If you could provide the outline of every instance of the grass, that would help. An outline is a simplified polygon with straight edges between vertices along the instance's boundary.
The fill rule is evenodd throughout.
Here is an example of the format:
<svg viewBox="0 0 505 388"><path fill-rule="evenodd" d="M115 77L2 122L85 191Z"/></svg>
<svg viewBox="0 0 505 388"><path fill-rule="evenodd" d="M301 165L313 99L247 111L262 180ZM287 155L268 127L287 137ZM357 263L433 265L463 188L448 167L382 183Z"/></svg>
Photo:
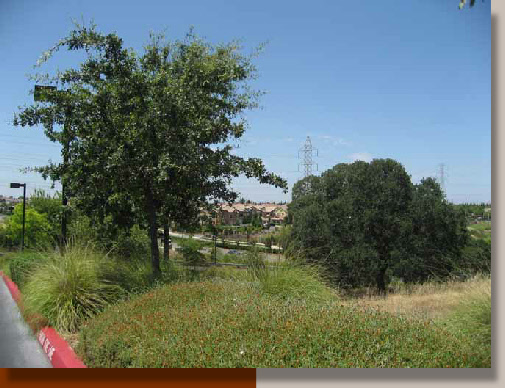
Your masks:
<svg viewBox="0 0 505 388"><path fill-rule="evenodd" d="M3 249L1 250L0 251L0 271L1 271L8 276L11 277L10 269L9 264L10 261L14 255L14 252L9 252Z"/></svg>
<svg viewBox="0 0 505 388"><path fill-rule="evenodd" d="M491 222L487 222L486 221L475 224L471 224L471 225L467 227L469 231L472 238L477 239L481 239L489 243L491 242Z"/></svg>
<svg viewBox="0 0 505 388"><path fill-rule="evenodd" d="M491 222L487 222L486 221L475 224L471 224L468 228L473 230L484 231L491 231Z"/></svg>
<svg viewBox="0 0 505 388"><path fill-rule="evenodd" d="M23 295L22 300L25 312L29 316L40 315L52 326L59 330L71 332L75 332L85 320L93 316L100 311L109 303L119 299L124 294L124 290L119 286L110 282L105 275L114 273L114 269L107 257L86 246L74 246L67 249L63 256L55 252L33 270L21 290Z"/></svg>
<svg viewBox="0 0 505 388"><path fill-rule="evenodd" d="M454 310L449 313L440 323L457 336L465 340L470 340L473 347L481 352L483 358L487 358L490 366L491 364L491 343L492 325L491 327L492 315L491 280L488 277L469 283L468 287L464 290Z"/></svg>
<svg viewBox="0 0 505 388"><path fill-rule="evenodd" d="M393 285L387 298L374 295L372 291L364 293L368 297L353 298L347 299L345 303L365 307L369 307L378 308L393 314L409 316L425 320L434 320L444 318L458 306L462 299L467 298L470 293L477 288L490 288L490 278L487 276L477 276L466 282L451 280L443 282L429 282L422 284L407 285L403 284L399 284Z"/></svg>
<svg viewBox="0 0 505 388"><path fill-rule="evenodd" d="M129 301L113 306L91 320L81 329L78 353L89 367L353 367L486 367L486 360L462 340L445 329L429 323L395 316L376 310L363 311L344 305L336 299L321 301L293 298L283 298L263 292L256 283L219 280L185 283L160 287Z"/></svg>
<svg viewBox="0 0 505 388"><path fill-rule="evenodd" d="M169 263L162 262L163 277L155 284L150 277L150 266L147 261L114 259L87 246L74 245L62 256L56 253L41 261L31 270L23 289L25 310L35 324L50 324L58 329L91 367L402 367L491 367L491 283L489 277L477 277L468 282L429 283L411 286L394 284L394 293L387 298L344 299L326 285L317 268L285 263L270 264L256 251L242 256L249 268L213 267L200 271L173 263L178 254L172 254ZM7 253L0 257L0 267L5 268L17 255Z"/></svg>
<svg viewBox="0 0 505 388"><path fill-rule="evenodd" d="M452 324L460 319L454 314L460 308L461 294L476 294L464 283L451 282L447 284L434 283L403 289L404 294L392 298L353 302L339 298L321 279L316 268L283 263L267 267L260 254L252 253L246 257L249 266L246 270L227 267L213 267L199 273L198 281L186 282L183 276L179 277L176 284L164 285L125 302L111 306L107 310L88 321L80 332L77 350L88 366L95 367L365 367L491 367L490 350L470 338L470 333L458 329ZM445 320L431 318L437 316L432 302L439 297ZM471 284L486 286L486 279L480 279ZM173 272L180 275L186 272L180 268L173 268Z"/></svg>
<svg viewBox="0 0 505 388"><path fill-rule="evenodd" d="M363 311L371 308L401 317L408 317L422 321L426 321L443 328L478 353L487 367L491 367L491 280L489 276L478 275L465 282L456 281L434 282L408 287L398 287L394 294L390 294L386 299L378 297L346 300L346 305L357 307Z"/></svg>

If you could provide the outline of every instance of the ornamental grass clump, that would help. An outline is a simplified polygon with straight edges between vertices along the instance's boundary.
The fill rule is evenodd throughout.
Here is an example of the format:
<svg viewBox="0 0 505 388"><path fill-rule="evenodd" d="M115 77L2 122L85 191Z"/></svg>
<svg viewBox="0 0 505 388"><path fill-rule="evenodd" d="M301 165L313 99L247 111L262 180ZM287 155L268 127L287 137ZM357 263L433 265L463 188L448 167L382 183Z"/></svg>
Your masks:
<svg viewBox="0 0 505 388"><path fill-rule="evenodd" d="M111 259L88 246L75 245L67 247L63 256L55 252L36 268L27 280L23 290L23 304L27 314L41 314L50 325L62 331L75 332L84 321L99 312L109 303L117 300L124 295L123 289L106 278L106 273L112 273L112 263Z"/></svg>
<svg viewBox="0 0 505 388"><path fill-rule="evenodd" d="M326 300L336 295L325 283L320 270L316 265L299 264L294 262L274 263L267 263L263 255L257 251L247 253L246 262L248 266L247 271L250 280L257 283L262 293L286 299Z"/></svg>

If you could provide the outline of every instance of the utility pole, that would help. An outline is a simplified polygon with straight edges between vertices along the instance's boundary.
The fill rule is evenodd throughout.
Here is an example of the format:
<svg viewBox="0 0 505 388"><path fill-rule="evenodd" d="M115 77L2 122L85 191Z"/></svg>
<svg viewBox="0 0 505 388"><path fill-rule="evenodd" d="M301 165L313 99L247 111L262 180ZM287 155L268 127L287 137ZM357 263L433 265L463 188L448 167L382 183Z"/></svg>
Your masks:
<svg viewBox="0 0 505 388"><path fill-rule="evenodd" d="M62 199L63 211L62 216L61 239L61 245L63 250L66 246L67 240L67 213L68 197L66 187L66 179L64 179L64 173L66 168L68 164L68 157L70 145L69 123L71 112L71 108L67 107L65 116L64 133L64 141L65 141L63 153L63 173L61 178L62 190Z"/></svg>
<svg viewBox="0 0 505 388"><path fill-rule="evenodd" d="M318 149L313 147L309 136L307 136L306 140L303 147L299 149L298 156L300 159L300 155L303 154L303 162L300 164L304 166L304 179L312 175L313 167L315 165L318 171L318 167L317 163L314 163L312 159L313 156L318 156ZM305 190L308 191L310 190L309 184L307 181L305 184Z"/></svg>

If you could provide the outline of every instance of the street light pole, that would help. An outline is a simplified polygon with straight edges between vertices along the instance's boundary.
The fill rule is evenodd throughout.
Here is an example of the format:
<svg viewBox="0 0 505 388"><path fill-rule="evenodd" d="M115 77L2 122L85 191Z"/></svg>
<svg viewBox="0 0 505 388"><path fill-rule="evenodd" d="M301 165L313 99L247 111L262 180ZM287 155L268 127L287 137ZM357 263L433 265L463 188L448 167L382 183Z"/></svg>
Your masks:
<svg viewBox="0 0 505 388"><path fill-rule="evenodd" d="M26 199L26 183L20 184L22 183L10 183L10 188L18 188L23 187L23 206L22 227L22 242L21 249L23 252L24 248L25 230L25 219Z"/></svg>
<svg viewBox="0 0 505 388"><path fill-rule="evenodd" d="M25 217L26 199L26 184L23 184L23 212L22 231L22 252L24 249L24 245L25 227Z"/></svg>
<svg viewBox="0 0 505 388"><path fill-rule="evenodd" d="M62 213L61 228L60 247L62 251L65 248L67 239L66 240L67 230L67 198L66 183L63 176L67 165L68 165L69 139L70 138L69 131L69 120L72 112L70 107L67 107L65 113L65 122L63 128L64 137L63 154L63 173L61 177L62 193L62 205L63 209ZM35 85L34 94L34 101L48 101L47 93L49 93L57 91L56 86L47 86ZM71 89L67 89L67 91L58 91L58 93L69 93Z"/></svg>

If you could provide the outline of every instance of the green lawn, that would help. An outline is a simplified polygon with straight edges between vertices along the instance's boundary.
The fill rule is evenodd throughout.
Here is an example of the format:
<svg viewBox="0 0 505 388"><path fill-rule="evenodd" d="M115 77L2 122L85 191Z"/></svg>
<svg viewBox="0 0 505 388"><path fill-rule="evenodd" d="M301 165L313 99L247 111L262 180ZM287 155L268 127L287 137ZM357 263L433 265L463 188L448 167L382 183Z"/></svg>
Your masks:
<svg viewBox="0 0 505 388"><path fill-rule="evenodd" d="M486 231L491 231L491 222L485 221L475 224L471 224L468 228L471 230Z"/></svg>

